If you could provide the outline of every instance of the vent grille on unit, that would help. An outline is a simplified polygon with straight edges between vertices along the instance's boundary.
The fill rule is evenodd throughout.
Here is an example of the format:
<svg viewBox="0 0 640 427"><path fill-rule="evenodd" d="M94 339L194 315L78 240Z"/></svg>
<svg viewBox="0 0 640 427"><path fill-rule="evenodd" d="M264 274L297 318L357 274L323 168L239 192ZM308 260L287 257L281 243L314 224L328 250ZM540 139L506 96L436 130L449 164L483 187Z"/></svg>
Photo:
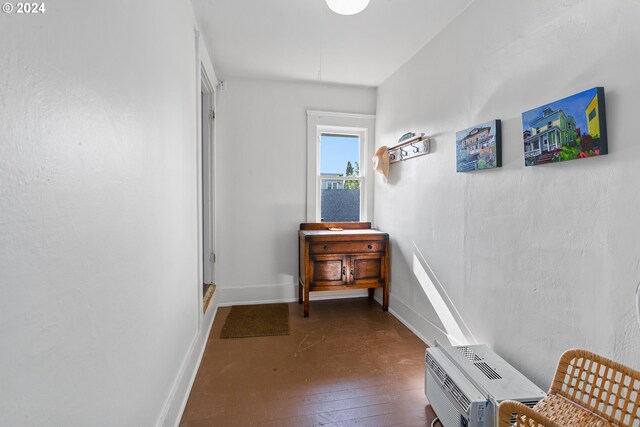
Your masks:
<svg viewBox="0 0 640 427"><path fill-rule="evenodd" d="M539 402L536 400L532 400L534 401L523 401L519 402L521 403L531 408L532 408ZM511 422L510 420L511 425L512 425L516 424L517 420L517 415L515 414L514 413L511 417Z"/></svg>
<svg viewBox="0 0 640 427"><path fill-rule="evenodd" d="M458 387L451 379L447 376L444 383L444 387L449 390L452 395L461 406L464 410L468 412L471 405L471 401Z"/></svg>
<svg viewBox="0 0 640 427"><path fill-rule="evenodd" d="M479 361L484 360L476 354L473 350L466 346L460 346L456 348L469 360L473 362Z"/></svg>
<svg viewBox="0 0 640 427"><path fill-rule="evenodd" d="M468 411L471 405L470 399L464 394L450 377L446 373L439 364L432 356L431 354L427 353L426 358L427 365L429 366L442 383L445 389L447 389L465 411Z"/></svg>
<svg viewBox="0 0 640 427"><path fill-rule="evenodd" d="M486 377L492 380L498 379L502 378L498 373L483 361L484 359L476 354L470 347L464 346L458 346L457 349L482 372L484 373Z"/></svg>
<svg viewBox="0 0 640 427"><path fill-rule="evenodd" d="M532 400L534 401L523 401L519 402L521 403L531 408L532 408L540 401L536 400Z"/></svg>
<svg viewBox="0 0 640 427"><path fill-rule="evenodd" d="M443 370L439 364L433 357L430 353L427 353L426 358L427 365L431 368L440 381L444 383L445 379L447 376L446 372Z"/></svg>
<svg viewBox="0 0 640 427"><path fill-rule="evenodd" d="M486 377L492 380L501 379L502 377L492 368L484 362L477 362L473 364L478 368L478 369L484 373Z"/></svg>

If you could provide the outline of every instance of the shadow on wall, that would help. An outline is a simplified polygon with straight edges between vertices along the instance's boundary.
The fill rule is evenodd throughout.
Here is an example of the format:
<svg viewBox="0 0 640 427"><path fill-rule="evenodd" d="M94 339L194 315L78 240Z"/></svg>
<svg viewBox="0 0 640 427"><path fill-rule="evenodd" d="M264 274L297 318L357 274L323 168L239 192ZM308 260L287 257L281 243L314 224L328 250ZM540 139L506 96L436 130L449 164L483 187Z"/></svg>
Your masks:
<svg viewBox="0 0 640 427"><path fill-rule="evenodd" d="M413 241L414 251L412 259L412 271L433 307L435 312L444 328L444 332L452 345L464 345L478 343L463 320L458 311L426 261Z"/></svg>
<svg viewBox="0 0 640 427"><path fill-rule="evenodd" d="M636 306L637 316L639 327L640 325L640 284L639 282L636 292Z"/></svg>

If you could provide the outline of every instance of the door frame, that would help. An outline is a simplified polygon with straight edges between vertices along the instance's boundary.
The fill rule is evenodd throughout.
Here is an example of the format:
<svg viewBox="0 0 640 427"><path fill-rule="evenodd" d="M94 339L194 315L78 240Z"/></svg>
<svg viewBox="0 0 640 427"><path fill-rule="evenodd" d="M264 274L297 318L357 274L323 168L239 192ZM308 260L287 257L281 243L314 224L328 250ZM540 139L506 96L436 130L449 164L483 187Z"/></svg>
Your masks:
<svg viewBox="0 0 640 427"><path fill-rule="evenodd" d="M195 78L196 88L196 163L197 231L197 275L196 292L198 312L197 317L199 331L212 320L211 312L214 304L210 304L207 313L203 313L203 302L204 264L203 260L204 248L203 239L206 219L210 231L209 236L210 247L215 254L216 242L215 199L215 166L216 152L215 137L216 133L215 122L210 125L210 151L203 156L202 141L203 118L202 113L202 92L210 94L210 99L214 112L216 107L218 80L200 32L196 28L195 32L196 46L196 74ZM203 159L208 162L211 187L208 193L209 201L203 201ZM205 219L203 215L203 208L206 202L209 209L209 218ZM213 268L211 280L215 283L215 270Z"/></svg>
<svg viewBox="0 0 640 427"><path fill-rule="evenodd" d="M210 116L211 112L215 112L215 90L204 67L201 67L201 74L201 119L202 181L202 236L203 284L215 283L215 183L215 161L214 152L215 130L215 117Z"/></svg>

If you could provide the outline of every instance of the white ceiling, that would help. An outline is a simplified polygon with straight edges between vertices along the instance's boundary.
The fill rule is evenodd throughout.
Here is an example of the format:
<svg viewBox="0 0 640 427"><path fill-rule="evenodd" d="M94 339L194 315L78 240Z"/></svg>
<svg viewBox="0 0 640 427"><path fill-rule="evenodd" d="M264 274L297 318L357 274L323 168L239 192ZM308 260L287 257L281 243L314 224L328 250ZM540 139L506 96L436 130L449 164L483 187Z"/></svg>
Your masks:
<svg viewBox="0 0 640 427"><path fill-rule="evenodd" d="M351 16L338 15L329 10L324 0L192 0L197 17L217 73L222 78L237 77L316 81L369 86L377 86L392 74L469 5L474 0L373 0L362 13Z"/></svg>

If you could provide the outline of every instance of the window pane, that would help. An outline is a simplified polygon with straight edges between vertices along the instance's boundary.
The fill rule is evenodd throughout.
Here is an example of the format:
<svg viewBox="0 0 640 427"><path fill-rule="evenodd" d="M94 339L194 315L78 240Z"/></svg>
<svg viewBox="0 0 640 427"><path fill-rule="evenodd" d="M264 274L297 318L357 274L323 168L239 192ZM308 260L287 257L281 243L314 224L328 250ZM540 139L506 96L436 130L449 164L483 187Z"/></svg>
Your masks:
<svg viewBox="0 0 640 427"><path fill-rule="evenodd" d="M321 198L320 202L321 210L321 222L360 221L360 182L351 180L321 179ZM349 189L353 184L357 184L358 188Z"/></svg>
<svg viewBox="0 0 640 427"><path fill-rule="evenodd" d="M320 175L327 175L352 176L360 176L359 154L360 138L356 135L348 135L322 134L320 140Z"/></svg>

